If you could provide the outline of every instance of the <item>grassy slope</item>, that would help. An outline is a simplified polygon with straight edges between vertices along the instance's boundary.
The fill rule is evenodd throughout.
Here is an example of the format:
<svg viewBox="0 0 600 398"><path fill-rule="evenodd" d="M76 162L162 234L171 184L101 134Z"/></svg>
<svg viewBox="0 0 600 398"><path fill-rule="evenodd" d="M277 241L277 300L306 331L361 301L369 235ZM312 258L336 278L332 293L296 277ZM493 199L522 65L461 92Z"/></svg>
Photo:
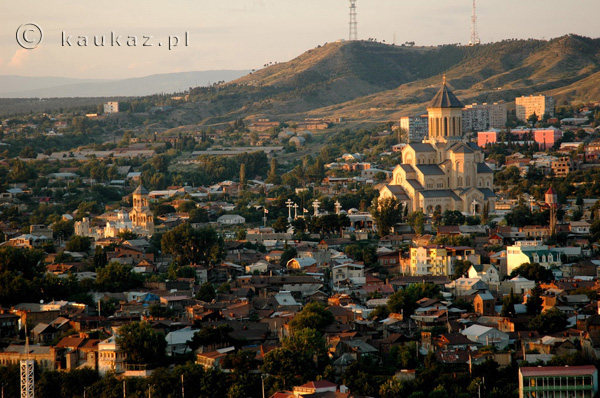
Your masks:
<svg viewBox="0 0 600 398"><path fill-rule="evenodd" d="M175 113L176 121L185 124L211 124L225 122L241 117L246 118L270 117L276 120L298 120L310 116L328 116L341 117L353 122L394 120L402 115L423 112L427 103L439 88L442 73L446 73L451 86L464 103L478 102L513 101L516 96L543 93L555 94L557 101L584 100L597 100L600 89L596 84L600 79L600 39L592 39L576 36L564 36L549 41L531 40L511 40L472 47L448 46L410 48L371 42L336 42L310 50L291 61L270 66L220 87L218 94L204 95Z"/></svg>

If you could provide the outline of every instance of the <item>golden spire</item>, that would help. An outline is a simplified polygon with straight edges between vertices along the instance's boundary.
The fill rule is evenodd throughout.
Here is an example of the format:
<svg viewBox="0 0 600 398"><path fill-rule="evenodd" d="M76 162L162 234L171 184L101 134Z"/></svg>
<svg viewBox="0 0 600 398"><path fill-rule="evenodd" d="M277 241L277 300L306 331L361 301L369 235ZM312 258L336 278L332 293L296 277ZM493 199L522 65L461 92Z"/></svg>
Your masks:
<svg viewBox="0 0 600 398"><path fill-rule="evenodd" d="M443 77L443 85L446 85L446 75L444 72Z"/></svg>

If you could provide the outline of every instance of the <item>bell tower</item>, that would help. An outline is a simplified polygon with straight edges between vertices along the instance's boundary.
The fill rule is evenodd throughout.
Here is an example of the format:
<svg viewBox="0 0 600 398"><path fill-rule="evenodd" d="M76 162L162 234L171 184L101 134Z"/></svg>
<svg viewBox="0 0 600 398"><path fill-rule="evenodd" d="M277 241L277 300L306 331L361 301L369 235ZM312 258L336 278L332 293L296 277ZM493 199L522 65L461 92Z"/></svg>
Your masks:
<svg viewBox="0 0 600 398"><path fill-rule="evenodd" d="M446 76L443 74L443 83L441 88L429 104L427 108L429 123L429 133L428 140L443 141L450 137L455 137L462 138L462 110L464 106L460 100L456 97L448 87L446 83Z"/></svg>

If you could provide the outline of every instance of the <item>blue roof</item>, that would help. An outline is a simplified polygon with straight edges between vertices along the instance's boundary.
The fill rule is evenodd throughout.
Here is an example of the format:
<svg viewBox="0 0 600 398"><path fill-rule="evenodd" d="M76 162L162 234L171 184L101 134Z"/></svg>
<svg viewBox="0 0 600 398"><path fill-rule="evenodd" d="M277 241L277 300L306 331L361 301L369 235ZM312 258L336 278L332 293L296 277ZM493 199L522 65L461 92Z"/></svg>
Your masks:
<svg viewBox="0 0 600 398"><path fill-rule="evenodd" d="M423 143L410 143L406 146L413 148L415 152L435 152L435 150L431 144Z"/></svg>
<svg viewBox="0 0 600 398"><path fill-rule="evenodd" d="M461 199L460 197L455 194L452 190L425 190L420 192L423 197L426 198L431 198L450 197L456 201L460 201Z"/></svg>
<svg viewBox="0 0 600 398"><path fill-rule="evenodd" d="M418 171L425 175L444 175L446 174L442 171L438 165L429 164L431 165L417 165L415 166Z"/></svg>
<svg viewBox="0 0 600 398"><path fill-rule="evenodd" d="M480 174L492 174L493 172L493 171L487 164L483 163L477 163L477 173Z"/></svg>
<svg viewBox="0 0 600 398"><path fill-rule="evenodd" d="M483 193L485 198L491 198L496 197L496 195L491 189L487 188L479 188L479 190Z"/></svg>
<svg viewBox="0 0 600 398"><path fill-rule="evenodd" d="M423 187L417 180L413 179L409 179L405 181L414 189L418 191L420 191L424 189Z"/></svg>

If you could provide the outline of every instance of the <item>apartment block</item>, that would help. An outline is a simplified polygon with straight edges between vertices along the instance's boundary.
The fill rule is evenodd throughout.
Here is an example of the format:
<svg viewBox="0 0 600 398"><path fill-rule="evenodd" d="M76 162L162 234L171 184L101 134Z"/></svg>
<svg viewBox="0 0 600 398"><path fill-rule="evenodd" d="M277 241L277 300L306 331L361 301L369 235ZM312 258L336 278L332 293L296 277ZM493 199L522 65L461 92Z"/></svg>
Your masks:
<svg viewBox="0 0 600 398"><path fill-rule="evenodd" d="M534 113L541 119L546 113L554 117L554 100L552 96L539 95L537 96L523 96L515 98L516 108L516 116L519 120L526 121L528 117Z"/></svg>
<svg viewBox="0 0 600 398"><path fill-rule="evenodd" d="M486 103L480 104L474 103L470 105L466 105L463 109L462 119L463 121L463 133L471 131L477 132L480 131L484 131L491 128L498 129L502 129L506 126L507 118L507 108L504 102L490 104Z"/></svg>
<svg viewBox="0 0 600 398"><path fill-rule="evenodd" d="M423 115L419 116L406 116L400 118L400 128L405 130L407 134L407 142L420 142L427 137L429 128L429 124L427 115Z"/></svg>
<svg viewBox="0 0 600 398"><path fill-rule="evenodd" d="M592 398L598 391L598 373L595 366L590 365L586 366L579 366L523 367L519 369L519 398Z"/></svg>

